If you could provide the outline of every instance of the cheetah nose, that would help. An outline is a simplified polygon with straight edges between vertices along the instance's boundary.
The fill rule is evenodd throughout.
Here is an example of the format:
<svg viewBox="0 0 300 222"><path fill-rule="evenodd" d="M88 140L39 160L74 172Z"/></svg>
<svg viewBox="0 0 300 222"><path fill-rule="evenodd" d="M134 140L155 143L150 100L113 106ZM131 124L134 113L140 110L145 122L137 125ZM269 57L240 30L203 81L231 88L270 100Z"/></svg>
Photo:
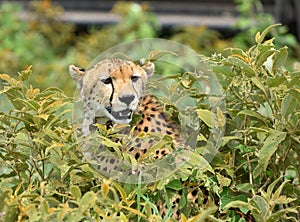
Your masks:
<svg viewBox="0 0 300 222"><path fill-rule="evenodd" d="M119 100L127 105L128 105L134 100L135 96L133 95L125 95L127 96L123 96L119 98Z"/></svg>

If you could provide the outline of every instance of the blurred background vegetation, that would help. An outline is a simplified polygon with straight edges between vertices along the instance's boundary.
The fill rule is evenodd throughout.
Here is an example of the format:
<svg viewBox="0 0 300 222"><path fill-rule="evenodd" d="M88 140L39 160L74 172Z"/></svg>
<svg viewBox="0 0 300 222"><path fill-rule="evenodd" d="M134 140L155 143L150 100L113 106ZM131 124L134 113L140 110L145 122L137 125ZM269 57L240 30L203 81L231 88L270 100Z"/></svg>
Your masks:
<svg viewBox="0 0 300 222"><path fill-rule="evenodd" d="M245 50L254 43L254 36L257 30L262 30L275 22L273 15L265 13L259 0L235 0L237 9L240 15L238 21L232 29L235 35L225 38L219 31L210 29L204 26L186 26L174 27L166 33L155 15L149 9L146 4L138 4L131 2L117 2L111 11L121 17L118 23L101 26L90 26L82 33L75 24L63 22L59 19L64 14L64 8L47 0L41 1L31 1L25 9L30 12L30 19L25 20L20 17L20 13L24 11L21 5L3 2L0 7L0 72L14 75L32 64L35 75L31 79L32 84L43 89L54 85L64 90L67 95L71 96L76 85L70 80L67 69L69 64L75 64L85 67L98 55L105 50L120 43L134 39L164 37L185 44L197 52L208 56L219 52L228 47L238 47ZM289 33L285 25L271 32L276 39L276 43L280 47L287 45L290 51L290 56L287 67L291 67L295 60L299 60L299 46L295 37Z"/></svg>

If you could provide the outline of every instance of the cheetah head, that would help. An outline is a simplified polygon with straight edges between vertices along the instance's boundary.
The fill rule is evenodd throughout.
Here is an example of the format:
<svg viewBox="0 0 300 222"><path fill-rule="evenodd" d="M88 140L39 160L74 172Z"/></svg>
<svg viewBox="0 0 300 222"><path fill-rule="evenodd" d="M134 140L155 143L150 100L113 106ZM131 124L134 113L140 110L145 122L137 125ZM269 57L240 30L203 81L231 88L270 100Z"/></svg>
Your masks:
<svg viewBox="0 0 300 222"><path fill-rule="evenodd" d="M96 116L96 112L100 112L116 123L129 123L132 119L132 115L137 108L140 100L144 95L147 81L154 71L154 64L150 62L146 64L139 65L127 60L115 59L108 59L101 61L91 68L86 70L72 65L69 66L69 70L72 77L77 83L84 105L84 115L85 113L84 122Z"/></svg>

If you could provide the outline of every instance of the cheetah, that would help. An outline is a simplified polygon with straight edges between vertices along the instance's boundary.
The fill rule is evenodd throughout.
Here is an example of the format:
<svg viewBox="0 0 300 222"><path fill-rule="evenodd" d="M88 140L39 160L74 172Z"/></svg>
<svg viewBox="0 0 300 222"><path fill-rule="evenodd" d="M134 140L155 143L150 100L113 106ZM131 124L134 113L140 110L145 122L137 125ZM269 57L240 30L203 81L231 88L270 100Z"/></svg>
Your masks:
<svg viewBox="0 0 300 222"><path fill-rule="evenodd" d="M71 65L69 66L69 70L72 77L77 83L83 103L84 114L82 128L82 133L84 137L91 133L90 127L94 123L96 116L105 116L113 122L119 124L127 124L131 122L134 113L141 115L142 119L137 122L134 130L136 135L142 132L147 133L158 133L162 135L169 135L173 139L175 144L180 144L182 142L178 128L170 121L164 113L162 107L154 96L150 95L145 95L147 81L153 75L155 67L151 61L146 64L138 65L131 61L118 59L108 59L101 61L91 68L87 70ZM143 148L136 151L135 158L137 159L152 146L143 144ZM159 150L157 154L168 155L168 150ZM141 144L137 144L138 148L142 146Z"/></svg>
<svg viewBox="0 0 300 222"><path fill-rule="evenodd" d="M98 116L105 116L112 122L118 124L127 124L131 123L134 114L142 116L133 126L134 129L133 134L138 137L135 140L135 147L129 147L128 152L132 154L137 161L143 160L143 156L149 151L154 143L153 141L141 142L137 135L142 133L147 134L155 133L171 137L175 148L183 144L179 129L168 117L164 112L163 108L154 96L146 94L146 86L147 82L154 72L155 68L154 63L143 60L138 64L131 61L113 58L114 59L106 59L99 62L91 68L86 70L74 65L69 65L69 71L71 76L77 83L83 103L84 114L82 128L82 136L88 136L91 132L91 127ZM154 151L154 159L165 157L171 153L172 149L163 147ZM116 158L106 159L106 161L117 165L120 161ZM166 213L166 207L158 207L161 214ZM174 218L179 217L179 213L174 213ZM176 199L173 206L178 205L178 199ZM105 161L103 155L99 161ZM106 165L104 170L108 170Z"/></svg>

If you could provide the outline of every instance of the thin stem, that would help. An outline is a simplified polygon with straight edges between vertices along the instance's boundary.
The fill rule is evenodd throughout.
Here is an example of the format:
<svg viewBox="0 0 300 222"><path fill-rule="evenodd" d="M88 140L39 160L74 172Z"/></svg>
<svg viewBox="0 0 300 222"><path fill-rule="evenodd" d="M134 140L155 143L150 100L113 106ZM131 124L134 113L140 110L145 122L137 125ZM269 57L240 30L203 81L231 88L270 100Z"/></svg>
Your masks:
<svg viewBox="0 0 300 222"><path fill-rule="evenodd" d="M253 187L253 183L252 168L250 161L249 153L247 153L246 156L247 160L247 164L249 172L249 182L251 186L251 190L253 197L255 194L255 192ZM244 124L244 146L247 147L247 140L248 132L246 128L247 124L247 117L245 117Z"/></svg>

